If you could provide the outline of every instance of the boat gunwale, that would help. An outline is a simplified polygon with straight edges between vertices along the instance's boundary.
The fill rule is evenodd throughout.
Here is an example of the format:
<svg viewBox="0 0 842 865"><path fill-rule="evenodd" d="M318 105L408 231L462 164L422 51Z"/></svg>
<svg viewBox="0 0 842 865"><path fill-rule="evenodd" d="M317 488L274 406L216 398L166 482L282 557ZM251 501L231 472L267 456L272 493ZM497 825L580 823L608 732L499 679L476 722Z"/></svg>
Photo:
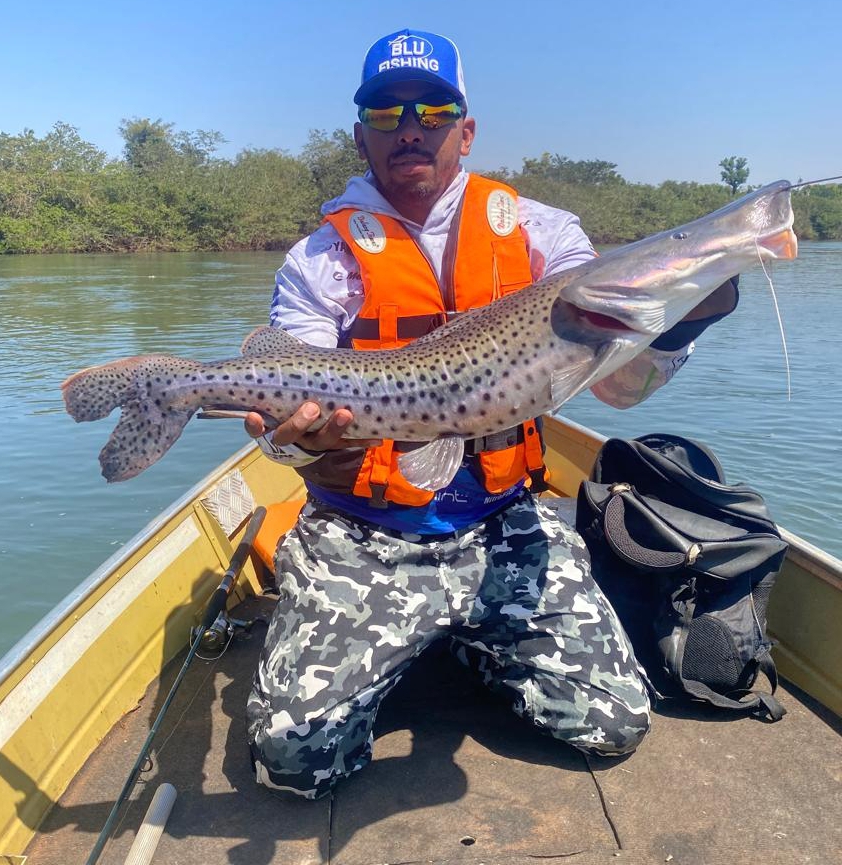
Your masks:
<svg viewBox="0 0 842 865"><path fill-rule="evenodd" d="M790 563L803 569L810 574L822 580L838 590L842 590L842 559L836 557L801 537L778 525L783 540L789 545L786 556Z"/></svg>
<svg viewBox="0 0 842 865"><path fill-rule="evenodd" d="M120 566L130 559L144 543L148 541L179 512L195 501L201 492L216 482L257 448L256 442L250 442L242 447L187 490L142 528L119 549L93 571L84 581L61 600L0 658L0 687L20 668L23 662L49 637L60 623L64 621L106 582Z"/></svg>

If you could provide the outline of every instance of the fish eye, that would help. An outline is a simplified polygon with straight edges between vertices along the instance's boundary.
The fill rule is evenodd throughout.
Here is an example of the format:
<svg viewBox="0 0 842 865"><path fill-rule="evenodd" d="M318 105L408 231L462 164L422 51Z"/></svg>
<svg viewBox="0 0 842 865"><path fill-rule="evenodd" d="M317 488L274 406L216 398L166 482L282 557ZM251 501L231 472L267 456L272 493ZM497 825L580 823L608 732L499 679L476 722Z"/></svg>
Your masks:
<svg viewBox="0 0 842 865"><path fill-rule="evenodd" d="M687 239L688 235L686 232L678 231L671 235L672 239L681 240Z"/></svg>

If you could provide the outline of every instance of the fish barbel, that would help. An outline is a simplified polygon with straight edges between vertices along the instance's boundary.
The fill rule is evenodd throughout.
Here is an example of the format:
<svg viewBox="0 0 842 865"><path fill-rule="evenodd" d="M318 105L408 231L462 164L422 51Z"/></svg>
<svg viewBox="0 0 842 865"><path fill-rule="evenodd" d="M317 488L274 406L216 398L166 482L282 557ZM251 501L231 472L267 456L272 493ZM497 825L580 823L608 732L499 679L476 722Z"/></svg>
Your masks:
<svg viewBox="0 0 842 865"><path fill-rule="evenodd" d="M355 416L344 437L429 443L400 454L401 471L411 483L428 490L446 486L462 462L465 440L497 432L552 410L620 367L681 319L726 280L762 260L797 257L789 182L779 181L755 191L698 220L617 249L467 313L404 348L368 351L310 346L282 330L261 327L246 338L238 358L207 363L160 354L129 357L77 372L61 385L67 410L76 421L94 421L121 407L121 418L100 455L101 471L108 482L129 479L159 460L178 438L196 410L254 411L282 423L306 400L318 404L322 413L312 428L317 429L336 409L347 408Z"/></svg>

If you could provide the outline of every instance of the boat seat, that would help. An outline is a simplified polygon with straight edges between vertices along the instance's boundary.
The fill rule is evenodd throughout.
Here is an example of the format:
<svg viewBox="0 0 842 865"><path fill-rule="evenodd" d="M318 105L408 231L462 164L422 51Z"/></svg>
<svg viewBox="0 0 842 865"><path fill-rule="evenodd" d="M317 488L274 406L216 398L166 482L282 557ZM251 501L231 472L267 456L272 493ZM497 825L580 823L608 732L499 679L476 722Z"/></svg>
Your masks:
<svg viewBox="0 0 842 865"><path fill-rule="evenodd" d="M292 528L304 503L303 499L273 503L266 507L266 515L254 543L254 550L260 560L273 575L274 573L274 554L281 536Z"/></svg>

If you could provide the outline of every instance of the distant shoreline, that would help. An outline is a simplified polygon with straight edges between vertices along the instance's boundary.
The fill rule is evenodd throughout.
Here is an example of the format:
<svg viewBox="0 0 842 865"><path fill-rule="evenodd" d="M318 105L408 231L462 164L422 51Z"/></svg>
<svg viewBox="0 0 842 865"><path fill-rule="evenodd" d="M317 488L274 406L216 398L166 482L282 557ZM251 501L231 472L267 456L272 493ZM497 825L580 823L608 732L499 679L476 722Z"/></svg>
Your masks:
<svg viewBox="0 0 842 865"><path fill-rule="evenodd" d="M161 121L133 120L120 129L126 141L125 159L114 160L80 137L74 127L61 123L41 139L29 131L19 135L0 134L0 254L284 251L320 226L320 205L341 193L349 178L367 170L350 135L339 128L331 134L315 131L298 157L278 150L246 150L229 160L214 156L221 137L213 132L177 133ZM602 160L575 160L546 152L537 158L524 158L520 172L506 168L482 173L510 185L522 196L573 212L594 244L622 244L685 224L726 204L749 186L747 166L733 179L723 170L723 184L667 181L656 186L627 182L616 170L616 164ZM802 240L842 240L842 183L799 188L792 193L796 232Z"/></svg>

